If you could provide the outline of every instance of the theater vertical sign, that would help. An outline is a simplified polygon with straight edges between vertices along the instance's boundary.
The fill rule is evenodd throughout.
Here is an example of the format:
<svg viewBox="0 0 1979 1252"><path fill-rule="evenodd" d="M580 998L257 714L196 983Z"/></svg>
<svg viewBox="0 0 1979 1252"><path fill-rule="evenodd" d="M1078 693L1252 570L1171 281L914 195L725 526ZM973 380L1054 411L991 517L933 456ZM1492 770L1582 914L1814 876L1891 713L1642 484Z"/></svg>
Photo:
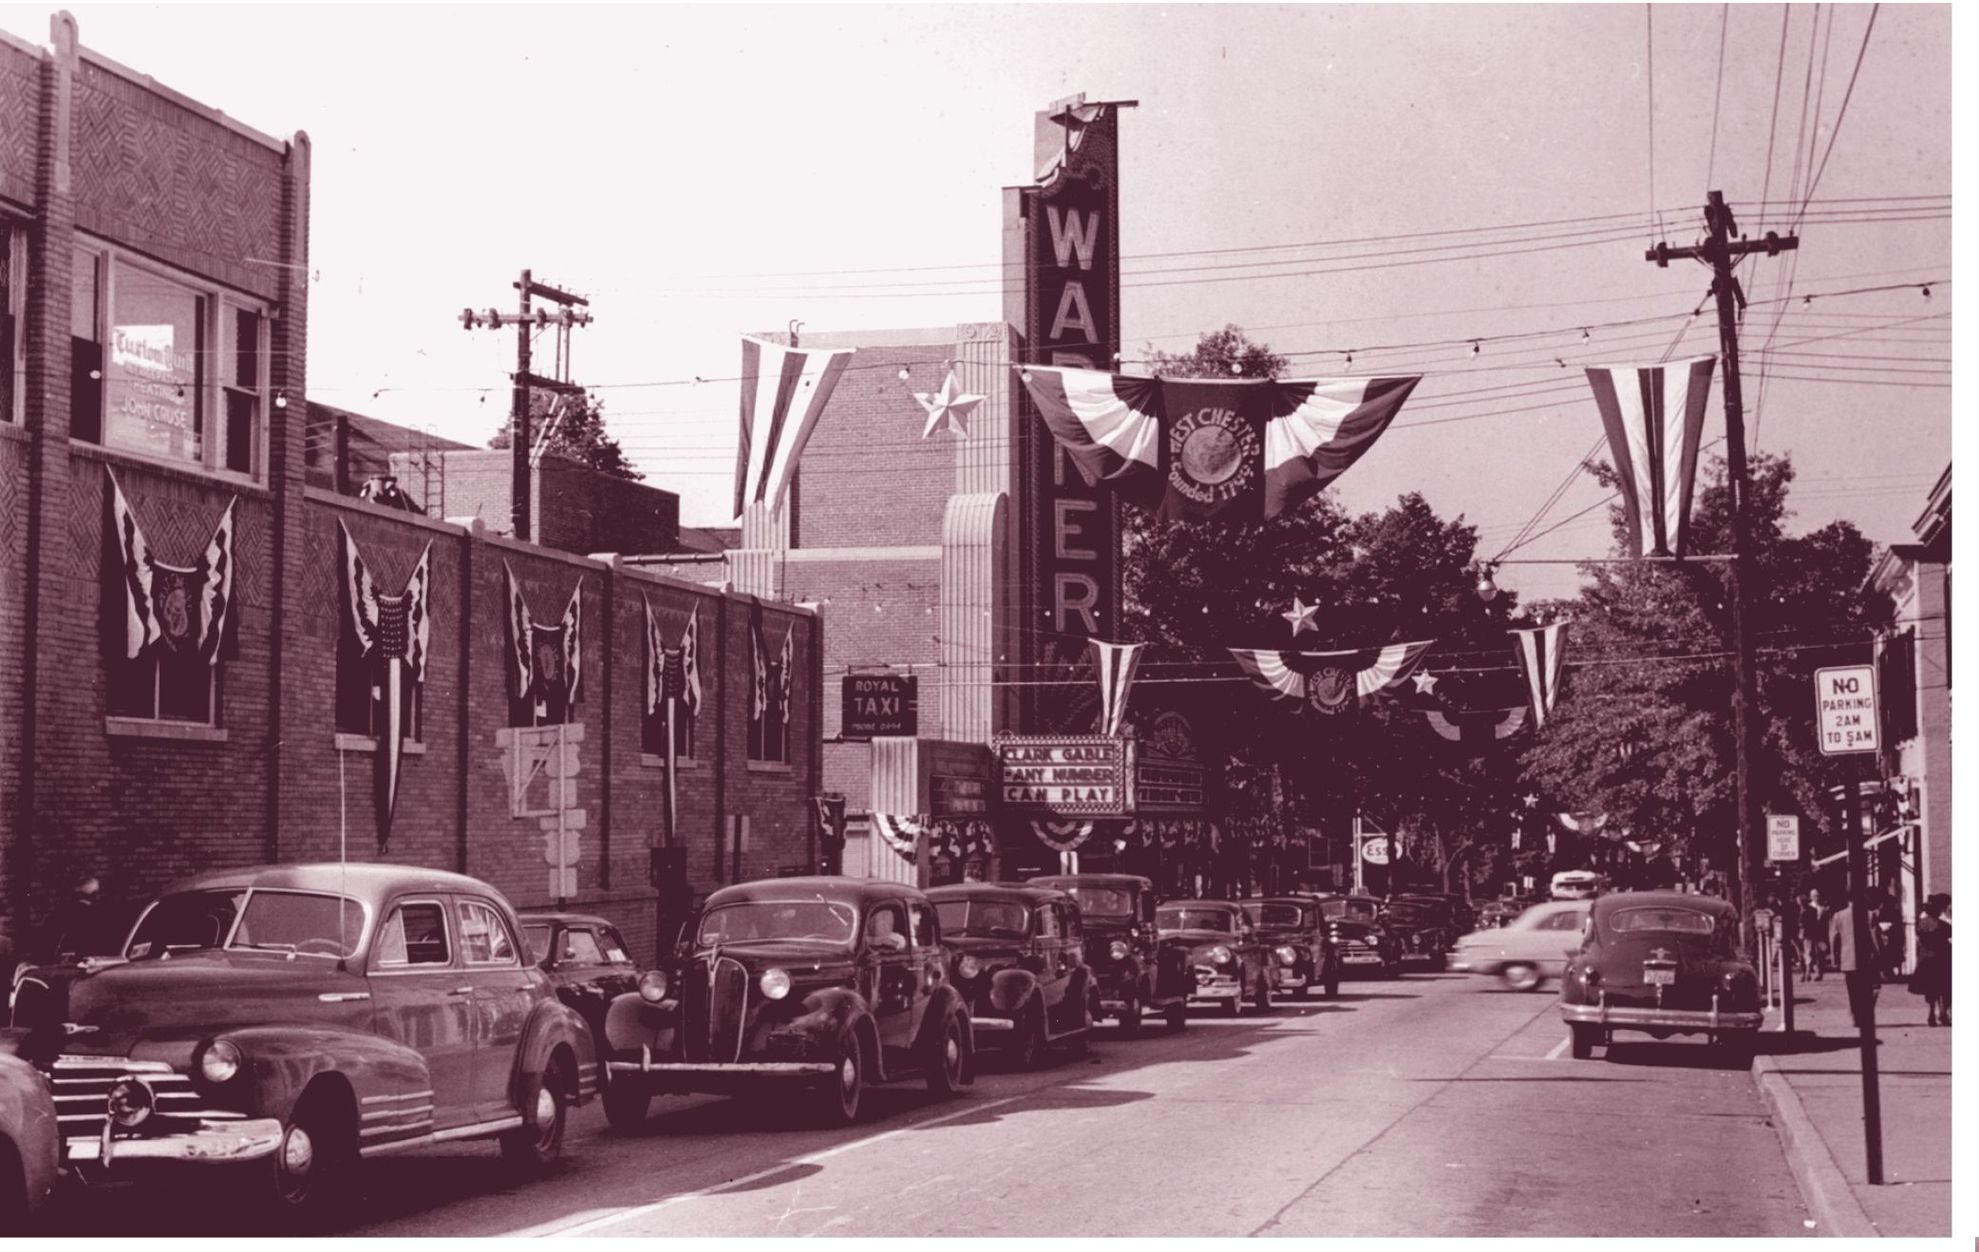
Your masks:
<svg viewBox="0 0 1979 1252"><path fill-rule="evenodd" d="M1053 105L1036 115L1037 184L1012 190L1024 278L1024 362L1112 370L1119 350L1119 279L1117 110L1134 102L1086 103L1080 95ZM1022 721L1030 729L1075 732L1093 730L1098 710L1096 687L1082 670L1089 637L1115 637L1120 589L1118 520L1115 501L1105 489L1088 486L1055 443L1020 387L1024 407L1020 493L1020 549L1024 566L1024 677L1065 684L1026 687Z"/></svg>

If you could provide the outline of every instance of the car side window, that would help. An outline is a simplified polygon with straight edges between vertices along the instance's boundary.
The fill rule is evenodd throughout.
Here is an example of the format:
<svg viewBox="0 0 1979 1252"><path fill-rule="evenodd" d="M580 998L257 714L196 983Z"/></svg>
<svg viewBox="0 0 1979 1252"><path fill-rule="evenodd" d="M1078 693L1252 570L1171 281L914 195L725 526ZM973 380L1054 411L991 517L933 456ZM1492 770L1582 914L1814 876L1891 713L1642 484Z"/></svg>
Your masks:
<svg viewBox="0 0 1979 1252"><path fill-rule="evenodd" d="M547 924L525 924L523 928L523 939L533 961L540 962L553 956L551 949L551 927Z"/></svg>
<svg viewBox="0 0 1979 1252"><path fill-rule="evenodd" d="M469 965L512 965L517 963L516 949L505 922L494 909L484 903L467 899L456 901L462 952Z"/></svg>
<svg viewBox="0 0 1979 1252"><path fill-rule="evenodd" d="M902 952L907 948L906 925L899 905L890 902L876 905L869 914L865 929L866 944L871 948L887 952Z"/></svg>
<svg viewBox="0 0 1979 1252"><path fill-rule="evenodd" d="M589 929L572 929L565 932L564 949L560 959L570 963L589 965L607 963L595 934Z"/></svg>
<svg viewBox="0 0 1979 1252"><path fill-rule="evenodd" d="M1579 929L1580 916L1572 911L1562 911L1546 919L1543 924L1544 929L1568 931Z"/></svg>
<svg viewBox="0 0 1979 1252"><path fill-rule="evenodd" d="M605 927L599 931L599 940L606 960L612 963L623 964L630 963L629 949L615 928Z"/></svg>
<svg viewBox="0 0 1979 1252"><path fill-rule="evenodd" d="M1036 912L1033 929L1036 936L1043 939L1058 939L1061 935L1059 914L1055 905L1047 903L1039 906Z"/></svg>
<svg viewBox="0 0 1979 1252"><path fill-rule="evenodd" d="M381 969L400 969L449 965L451 961L443 906L435 901L405 902L395 908L380 934L375 965Z"/></svg>
<svg viewBox="0 0 1979 1252"><path fill-rule="evenodd" d="M912 924L912 933L915 946L921 948L931 948L937 945L937 926L935 912L929 905L919 902L912 902L907 906Z"/></svg>
<svg viewBox="0 0 1979 1252"><path fill-rule="evenodd" d="M1067 903L1061 902L1059 906L1062 916L1065 937L1071 940L1080 940L1082 932L1081 914L1077 902Z"/></svg>

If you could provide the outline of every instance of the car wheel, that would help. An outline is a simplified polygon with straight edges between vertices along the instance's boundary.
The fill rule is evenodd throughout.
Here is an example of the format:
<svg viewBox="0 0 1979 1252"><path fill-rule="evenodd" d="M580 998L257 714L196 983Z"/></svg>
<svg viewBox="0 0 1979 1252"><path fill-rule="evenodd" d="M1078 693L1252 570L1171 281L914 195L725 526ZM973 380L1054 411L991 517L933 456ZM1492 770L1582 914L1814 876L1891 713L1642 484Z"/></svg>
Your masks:
<svg viewBox="0 0 1979 1252"><path fill-rule="evenodd" d="M540 1173L556 1163L562 1152L569 1112L568 1084L564 1061L554 1057L545 1067L536 1092L532 1123L504 1134L500 1139L503 1156L512 1164L529 1173Z"/></svg>
<svg viewBox="0 0 1979 1252"><path fill-rule="evenodd" d="M1128 1038L1137 1037L1141 1031L1143 1011L1141 1001L1137 993L1132 993L1119 1013L1117 1021L1122 1036Z"/></svg>
<svg viewBox="0 0 1979 1252"><path fill-rule="evenodd" d="M939 1098L953 1097L960 1089L967 1060L968 1040L960 1013L950 1013L936 1044L936 1051L928 1060L926 1082L928 1092Z"/></svg>
<svg viewBox="0 0 1979 1252"><path fill-rule="evenodd" d="M272 1159L271 1195L279 1214L290 1223L318 1229L334 1222L354 1176L358 1158L350 1110L339 1111L336 1102L320 1090L306 1094L299 1103Z"/></svg>
<svg viewBox="0 0 1979 1252"><path fill-rule="evenodd" d="M847 1029L840 1037L834 1074L821 1089L819 1109L826 1124L836 1126L851 1125L858 1120L861 1109L865 1079L865 1056L856 1030Z"/></svg>
<svg viewBox="0 0 1979 1252"><path fill-rule="evenodd" d="M1165 1010L1165 1022L1171 1032L1178 1032L1184 1029L1187 1023L1187 1007L1185 1001L1177 1000Z"/></svg>
<svg viewBox="0 0 1979 1252"><path fill-rule="evenodd" d="M1538 990L1544 979L1535 965L1523 962L1515 962L1505 965L1500 974L1501 980L1508 989L1521 992Z"/></svg>
<svg viewBox="0 0 1979 1252"><path fill-rule="evenodd" d="M638 1079L628 1076L613 1078L605 1088L602 1101L608 1124L617 1132L629 1134L642 1129L649 1115L651 1096Z"/></svg>
<svg viewBox="0 0 1979 1252"><path fill-rule="evenodd" d="M1337 961L1327 966L1323 986L1324 996L1329 999L1337 997L1341 979L1340 967Z"/></svg>
<svg viewBox="0 0 1979 1252"><path fill-rule="evenodd" d="M1596 1027L1582 1023L1569 1023L1570 1037L1570 1050L1574 1060L1590 1059L1600 1032Z"/></svg>

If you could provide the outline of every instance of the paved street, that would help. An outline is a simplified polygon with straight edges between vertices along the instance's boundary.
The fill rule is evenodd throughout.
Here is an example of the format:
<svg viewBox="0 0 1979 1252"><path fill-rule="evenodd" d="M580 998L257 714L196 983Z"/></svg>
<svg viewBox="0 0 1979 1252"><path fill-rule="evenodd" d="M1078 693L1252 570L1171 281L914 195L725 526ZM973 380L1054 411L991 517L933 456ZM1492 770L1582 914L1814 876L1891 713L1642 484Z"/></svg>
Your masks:
<svg viewBox="0 0 1979 1252"><path fill-rule="evenodd" d="M1803 1235L1806 1214L1748 1071L1724 1069L1700 1042L1625 1036L1610 1060L1570 1061L1551 994L1515 995L1472 976L1414 974L1398 981L1350 981L1337 1002L1291 1003L1234 1022L1200 1015L1177 1037L1150 1021L1145 1037L1128 1042L1101 1031L1088 1058L1065 1057L1037 1074L987 1073L959 1100L934 1105L918 1085L869 1092L876 1118L850 1131L810 1130L793 1110L703 1097L659 1102L645 1133L627 1140L608 1131L596 1104L576 1116L567 1164L549 1180L509 1186L492 1145L443 1148L367 1166L359 1234L405 1236L573 1233L607 1235L1534 1235ZM108 1201L71 1194L55 1216L51 1233L247 1233L220 1189L186 1196L134 1189Z"/></svg>

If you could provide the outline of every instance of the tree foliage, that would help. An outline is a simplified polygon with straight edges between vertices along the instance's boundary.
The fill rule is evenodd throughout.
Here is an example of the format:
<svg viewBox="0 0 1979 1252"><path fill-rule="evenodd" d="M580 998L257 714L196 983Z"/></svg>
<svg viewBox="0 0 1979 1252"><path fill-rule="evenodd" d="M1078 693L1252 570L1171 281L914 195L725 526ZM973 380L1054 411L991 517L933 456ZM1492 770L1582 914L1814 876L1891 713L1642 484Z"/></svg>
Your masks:
<svg viewBox="0 0 1979 1252"><path fill-rule="evenodd" d="M531 391L531 436L539 448L606 474L635 481L643 480L644 474L630 463L617 441L606 432L602 401L587 392L558 395L542 391ZM497 449L512 447L513 421L503 424L487 445Z"/></svg>
<svg viewBox="0 0 1979 1252"><path fill-rule="evenodd" d="M1571 678L1561 705L1523 757L1526 776L1555 807L1608 818L1608 830L1682 854L1692 868L1702 856L1721 867L1732 859L1737 824L1730 566L1725 562L1586 564L1582 593L1561 612L1572 618L1566 656ZM1839 767L1819 753L1814 736L1813 671L1824 665L1867 662L1870 632L1890 618L1887 599L1865 588L1874 548L1849 522L1835 522L1800 537L1785 533L1793 468L1785 455L1755 455L1747 504L1750 563L1746 587L1760 732L1749 772L1763 810L1823 821L1825 788L1840 778ZM1709 555L1730 552L1730 496L1722 459L1708 468L1693 507L1690 551ZM1617 552L1624 551L1625 522L1618 507L1610 512ZM1613 470L1602 464L1592 470L1603 485L1614 485Z"/></svg>

